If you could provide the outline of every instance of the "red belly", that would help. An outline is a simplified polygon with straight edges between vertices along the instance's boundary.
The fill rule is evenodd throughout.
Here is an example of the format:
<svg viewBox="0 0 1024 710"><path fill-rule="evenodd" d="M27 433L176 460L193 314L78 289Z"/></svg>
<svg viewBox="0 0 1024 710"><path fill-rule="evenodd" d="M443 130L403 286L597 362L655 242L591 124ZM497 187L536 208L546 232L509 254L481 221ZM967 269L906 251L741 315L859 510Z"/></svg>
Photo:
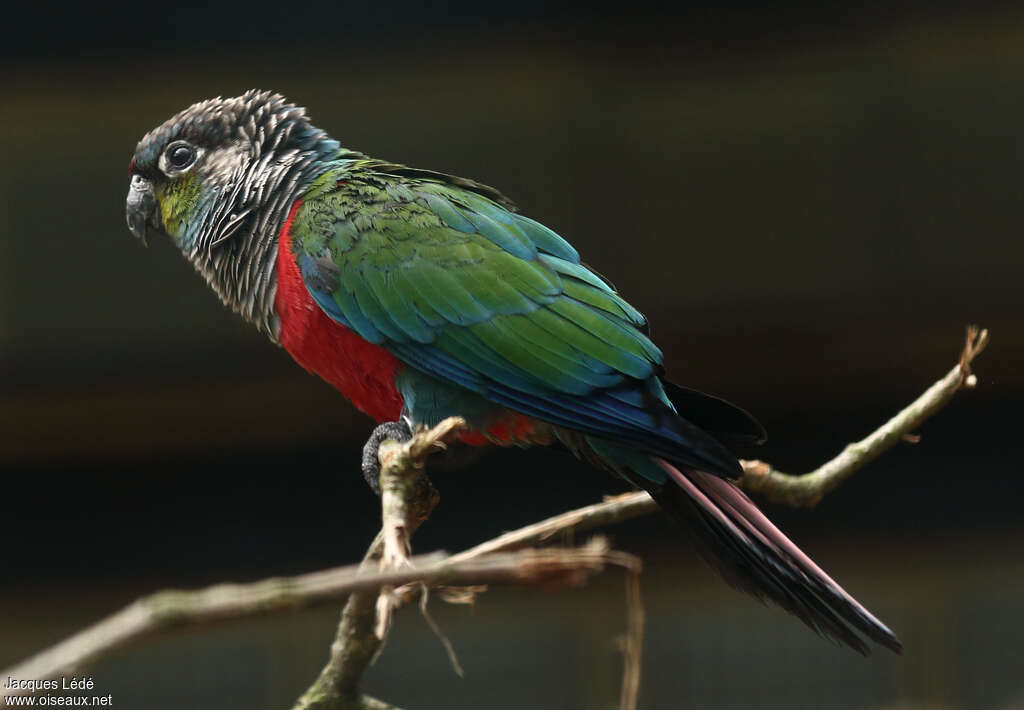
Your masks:
<svg viewBox="0 0 1024 710"><path fill-rule="evenodd" d="M284 225L279 239L276 269L277 285L275 308L280 320L280 343L298 363L336 388L358 408L379 422L397 420L403 406L394 382L395 373L402 365L392 354L382 347L370 343L349 329L335 322L323 312L308 293L291 248L291 224L302 203L301 199L294 204Z"/></svg>

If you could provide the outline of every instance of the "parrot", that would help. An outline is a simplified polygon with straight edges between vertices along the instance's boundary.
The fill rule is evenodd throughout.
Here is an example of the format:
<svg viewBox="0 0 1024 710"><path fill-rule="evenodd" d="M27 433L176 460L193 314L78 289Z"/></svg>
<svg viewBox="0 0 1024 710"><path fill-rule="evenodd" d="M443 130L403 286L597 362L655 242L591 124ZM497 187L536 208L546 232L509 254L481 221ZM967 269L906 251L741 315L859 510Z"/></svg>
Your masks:
<svg viewBox="0 0 1024 710"><path fill-rule="evenodd" d="M415 430L457 415L468 423L460 442L470 446L562 446L587 463L648 492L728 584L786 610L820 634L867 656L871 641L900 654L903 647L892 631L841 587L776 527L735 483L744 471L730 447L764 440L765 431L749 413L721 399L668 381L662 351L651 340L645 317L581 259L576 249L555 231L526 216L498 190L471 179L374 158L343 146L312 123L306 110L277 93L253 89L239 96L197 102L144 135L132 155L126 213L129 231L145 245L151 233L170 240L228 306L378 423L365 445L360 469L379 494L377 448L385 439L408 440Z"/></svg>

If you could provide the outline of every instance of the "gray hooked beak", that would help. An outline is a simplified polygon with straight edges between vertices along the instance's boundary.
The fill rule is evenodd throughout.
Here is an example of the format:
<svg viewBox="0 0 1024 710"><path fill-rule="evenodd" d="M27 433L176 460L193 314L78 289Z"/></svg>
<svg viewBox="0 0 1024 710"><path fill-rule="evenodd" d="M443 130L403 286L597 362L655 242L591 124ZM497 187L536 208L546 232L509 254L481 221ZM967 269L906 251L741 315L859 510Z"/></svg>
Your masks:
<svg viewBox="0 0 1024 710"><path fill-rule="evenodd" d="M151 183L140 175L136 174L132 176L126 203L126 212L127 224L133 235L141 241L143 245L147 245L146 236L147 228L150 224L156 225L156 221L159 217L159 209L153 191Z"/></svg>

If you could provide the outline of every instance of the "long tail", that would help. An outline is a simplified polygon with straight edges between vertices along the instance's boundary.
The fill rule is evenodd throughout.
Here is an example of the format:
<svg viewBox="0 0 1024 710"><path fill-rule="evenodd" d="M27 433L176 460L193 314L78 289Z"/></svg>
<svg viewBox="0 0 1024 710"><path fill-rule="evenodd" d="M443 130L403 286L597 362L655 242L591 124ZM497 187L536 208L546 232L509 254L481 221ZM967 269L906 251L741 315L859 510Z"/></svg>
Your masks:
<svg viewBox="0 0 1024 710"><path fill-rule="evenodd" d="M902 653L902 645L891 631L833 580L775 526L740 489L724 479L697 471L681 470L656 456L648 458L664 473L659 484L649 472L630 471L629 479L647 490L666 512L690 532L702 557L720 572L729 583L763 601L772 601L796 616L817 632L834 639L867 656L869 648L854 630L897 653Z"/></svg>

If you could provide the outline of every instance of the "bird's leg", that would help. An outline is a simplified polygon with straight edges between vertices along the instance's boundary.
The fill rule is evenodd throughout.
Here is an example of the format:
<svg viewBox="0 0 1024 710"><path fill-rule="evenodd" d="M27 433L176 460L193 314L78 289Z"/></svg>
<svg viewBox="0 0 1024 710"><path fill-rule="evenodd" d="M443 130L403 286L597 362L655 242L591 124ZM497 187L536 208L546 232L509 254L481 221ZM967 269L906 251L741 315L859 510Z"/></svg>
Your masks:
<svg viewBox="0 0 1024 710"><path fill-rule="evenodd" d="M372 490L379 496L381 495L380 480L381 467L379 457L379 448L383 442L390 439L402 444L412 438L412 430L407 421L403 418L397 421L386 422L379 425L374 429L363 448L361 467L365 480Z"/></svg>

